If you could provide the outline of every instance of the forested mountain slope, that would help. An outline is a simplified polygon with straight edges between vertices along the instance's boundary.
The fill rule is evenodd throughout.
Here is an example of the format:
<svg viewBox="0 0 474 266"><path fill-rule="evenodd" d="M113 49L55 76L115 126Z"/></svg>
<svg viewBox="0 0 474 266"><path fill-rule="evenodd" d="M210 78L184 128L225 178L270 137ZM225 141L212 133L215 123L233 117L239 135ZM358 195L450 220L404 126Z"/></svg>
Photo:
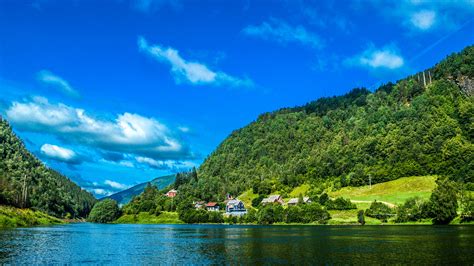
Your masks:
<svg viewBox="0 0 474 266"><path fill-rule="evenodd" d="M48 168L26 149L24 145L19 138L15 135L7 121L0 117L0 204L4 204L22 208L32 208L40 210L57 217L86 217L96 200L92 195L81 188L66 177L55 171Z"/></svg>
<svg viewBox="0 0 474 266"><path fill-rule="evenodd" d="M474 46L470 46L458 54L453 54L432 68L399 81L395 84L390 83L382 86L373 93L365 89L355 89L343 96L320 99L300 107L283 109L260 115L258 119L247 126L233 132L205 161L199 169L199 178L182 185L180 191L188 191L190 196L210 200L219 200L228 192L236 196L250 188L262 195L277 191L284 193L303 183L311 184L312 190L321 189L321 185L356 186L368 184L370 178L372 183L384 182L406 176L443 175L472 185L474 174L474 101L473 97L474 77Z"/></svg>
<svg viewBox="0 0 474 266"><path fill-rule="evenodd" d="M126 204L130 202L132 198L141 194L145 189L148 183L149 183L155 186L159 189L163 189L171 184L175 181L177 175L173 174L172 175L162 176L154 179L148 182L141 183L125 190L118 192L103 198L104 199L108 198L112 199L116 201L120 204Z"/></svg>

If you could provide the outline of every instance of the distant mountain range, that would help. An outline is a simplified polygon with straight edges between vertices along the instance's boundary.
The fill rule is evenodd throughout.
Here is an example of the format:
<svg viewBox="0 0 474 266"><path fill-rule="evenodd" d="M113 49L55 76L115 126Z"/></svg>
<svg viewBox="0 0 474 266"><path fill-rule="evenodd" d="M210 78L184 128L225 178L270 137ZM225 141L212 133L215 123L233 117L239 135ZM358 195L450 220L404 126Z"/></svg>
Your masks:
<svg viewBox="0 0 474 266"><path fill-rule="evenodd" d="M169 175L156 178L150 181L139 184L127 189L108 196L101 199L109 198L116 201L120 204L127 204L133 197L138 195L142 193L148 183L155 185L158 189L162 189L175 182L176 177L175 173L174 175Z"/></svg>

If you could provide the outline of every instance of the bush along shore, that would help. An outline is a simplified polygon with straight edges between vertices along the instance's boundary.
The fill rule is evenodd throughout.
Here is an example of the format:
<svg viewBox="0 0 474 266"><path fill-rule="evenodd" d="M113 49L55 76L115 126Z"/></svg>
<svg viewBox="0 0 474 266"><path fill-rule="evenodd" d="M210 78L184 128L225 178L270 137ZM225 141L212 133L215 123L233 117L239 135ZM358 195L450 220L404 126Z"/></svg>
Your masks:
<svg viewBox="0 0 474 266"><path fill-rule="evenodd" d="M32 226L49 225L64 224L65 221L48 215L40 211L29 209L21 209L9 206L0 205L0 228L6 228L23 227Z"/></svg>

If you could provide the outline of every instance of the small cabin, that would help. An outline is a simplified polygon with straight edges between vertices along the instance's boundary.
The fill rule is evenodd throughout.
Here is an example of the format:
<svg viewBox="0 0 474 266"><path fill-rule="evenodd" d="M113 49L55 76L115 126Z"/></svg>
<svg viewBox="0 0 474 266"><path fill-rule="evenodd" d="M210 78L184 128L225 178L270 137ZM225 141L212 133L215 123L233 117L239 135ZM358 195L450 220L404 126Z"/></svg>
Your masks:
<svg viewBox="0 0 474 266"><path fill-rule="evenodd" d="M165 194L166 196L171 198L176 197L177 193L177 190L173 189L169 191Z"/></svg>
<svg viewBox="0 0 474 266"><path fill-rule="evenodd" d="M219 211L220 207L217 202L210 202L206 204L206 209L209 211Z"/></svg>
<svg viewBox="0 0 474 266"><path fill-rule="evenodd" d="M296 205L299 204L299 199L297 198L292 198L286 203L290 206ZM304 197L303 199L303 203L311 203L311 201L309 197Z"/></svg>
<svg viewBox="0 0 474 266"><path fill-rule="evenodd" d="M261 205L270 204L275 204L273 203L281 204L281 205L285 203L280 195L272 195L267 198L264 198L261 203L263 204Z"/></svg>
<svg viewBox="0 0 474 266"><path fill-rule="evenodd" d="M226 214L228 215L235 216L239 216L243 215L247 213L247 211L245 207L243 202L237 199L231 199L233 200L229 200L226 205Z"/></svg>

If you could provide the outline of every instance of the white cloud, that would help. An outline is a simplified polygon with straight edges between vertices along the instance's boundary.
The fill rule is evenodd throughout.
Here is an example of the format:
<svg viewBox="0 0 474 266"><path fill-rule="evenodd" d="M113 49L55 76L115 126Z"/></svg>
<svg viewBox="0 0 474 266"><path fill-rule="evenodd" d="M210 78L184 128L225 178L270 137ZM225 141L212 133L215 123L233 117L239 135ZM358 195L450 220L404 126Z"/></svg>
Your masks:
<svg viewBox="0 0 474 266"><path fill-rule="evenodd" d="M139 49L153 58L161 62L167 63L171 65L171 71L176 82L180 83L184 81L196 85L209 84L221 86L242 87L250 87L254 86L253 82L247 78L242 79L234 77L222 72L211 71L206 65L197 62L187 61L180 56L178 51L170 47L166 48L162 47L159 45L149 45L143 37L140 37L138 43Z"/></svg>
<svg viewBox="0 0 474 266"><path fill-rule="evenodd" d="M100 188L96 188L94 189L90 189L91 192L98 196L108 196L112 194L113 194L113 192L105 189Z"/></svg>
<svg viewBox="0 0 474 266"><path fill-rule="evenodd" d="M436 18L436 12L431 10L423 10L412 14L410 22L416 27L421 30L427 30L431 28L435 22Z"/></svg>
<svg viewBox="0 0 474 266"><path fill-rule="evenodd" d="M189 127L181 126L177 128L179 129L178 130L184 133L188 133L190 130L190 128Z"/></svg>
<svg viewBox="0 0 474 266"><path fill-rule="evenodd" d="M187 170L193 167L196 167L197 165L196 163L189 161L166 160L156 160L151 158L139 156L135 158L137 162L147 165L152 168L160 169L164 169L178 171Z"/></svg>
<svg viewBox="0 0 474 266"><path fill-rule="evenodd" d="M64 162L73 163L79 162L76 153L72 150L55 145L51 144L45 144L41 146L40 150L42 154L51 159Z"/></svg>
<svg viewBox="0 0 474 266"><path fill-rule="evenodd" d="M385 1L373 0L371 1L365 1L366 4L372 4L375 11L392 22L396 22L416 33L423 32L428 32L436 30L445 31L450 31L458 28L473 17L474 13L474 0L387 0Z"/></svg>
<svg viewBox="0 0 474 266"><path fill-rule="evenodd" d="M273 40L278 42L282 44L293 43L297 43L314 48L323 48L323 43L321 39L317 34L310 32L304 27L300 25L296 26L292 26L288 24L284 21L272 18L268 22L264 22L259 25L250 25L243 29L243 31L246 35L258 37L267 40Z"/></svg>
<svg viewBox="0 0 474 266"><path fill-rule="evenodd" d="M37 77L38 81L51 86L59 90L63 93L69 96L74 97L79 97L79 93L65 80L59 76L54 74L51 72L47 70L43 70L39 72L38 71Z"/></svg>
<svg viewBox="0 0 474 266"><path fill-rule="evenodd" d="M107 151L114 152L122 152L163 159L185 158L190 156L189 150L175 138L167 126L152 118L144 117L137 114L125 113L117 115L114 120L97 119L88 115L83 109L74 108L63 104L53 104L44 98L36 98L30 102L14 102L6 112L8 119L20 129L35 132L45 132L55 134L60 137Z"/></svg>
<svg viewBox="0 0 474 266"><path fill-rule="evenodd" d="M109 186L115 189L123 190L129 188L129 186L123 184L110 180L106 180L105 179L104 184Z"/></svg>
<svg viewBox="0 0 474 266"><path fill-rule="evenodd" d="M394 70L393 69L401 68L404 64L404 60L402 56L398 52L395 46L386 46L380 49L375 48L373 45L368 48L360 54L350 58L345 61L346 64L351 65L355 65L376 69L382 68Z"/></svg>

